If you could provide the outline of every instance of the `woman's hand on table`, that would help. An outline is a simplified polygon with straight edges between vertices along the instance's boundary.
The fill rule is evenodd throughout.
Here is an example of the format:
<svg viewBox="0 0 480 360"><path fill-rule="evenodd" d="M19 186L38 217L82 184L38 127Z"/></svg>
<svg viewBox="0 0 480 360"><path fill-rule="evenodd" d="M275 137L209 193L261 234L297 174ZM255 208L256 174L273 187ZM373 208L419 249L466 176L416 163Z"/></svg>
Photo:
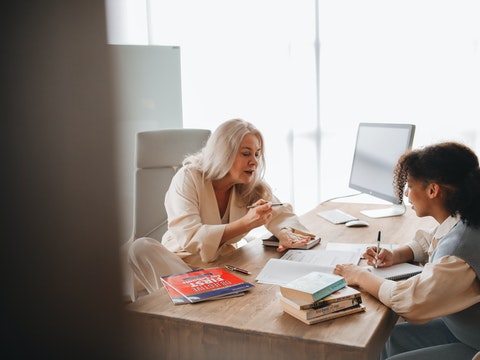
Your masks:
<svg viewBox="0 0 480 360"><path fill-rule="evenodd" d="M282 252L290 248L295 248L300 247L308 243L313 238L310 236L301 234L293 232L291 229L285 228L278 233L277 237L280 243L277 249L278 252Z"/></svg>

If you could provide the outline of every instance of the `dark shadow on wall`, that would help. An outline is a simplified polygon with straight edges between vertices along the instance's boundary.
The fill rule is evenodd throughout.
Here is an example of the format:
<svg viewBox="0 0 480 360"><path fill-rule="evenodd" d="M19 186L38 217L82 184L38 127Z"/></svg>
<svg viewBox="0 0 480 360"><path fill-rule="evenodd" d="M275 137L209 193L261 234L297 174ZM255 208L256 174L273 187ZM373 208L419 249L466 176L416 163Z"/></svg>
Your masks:
<svg viewBox="0 0 480 360"><path fill-rule="evenodd" d="M11 359L41 358L48 359L130 359L122 309L119 257L119 249L114 151L114 136L115 124L112 105L110 66L107 52L104 2L79 0L65 1L34 1L12 0L2 5L0 25L2 30L1 82L1 156L2 222L0 320L2 330L1 353Z"/></svg>

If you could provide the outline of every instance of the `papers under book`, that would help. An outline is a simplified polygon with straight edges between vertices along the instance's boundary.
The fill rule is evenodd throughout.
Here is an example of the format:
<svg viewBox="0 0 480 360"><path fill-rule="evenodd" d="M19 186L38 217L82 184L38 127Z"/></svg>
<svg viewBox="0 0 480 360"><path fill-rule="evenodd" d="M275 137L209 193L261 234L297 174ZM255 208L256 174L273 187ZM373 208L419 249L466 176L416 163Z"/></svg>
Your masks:
<svg viewBox="0 0 480 360"><path fill-rule="evenodd" d="M346 280L341 276L330 273L314 271L280 286L280 291L283 296L291 299L295 299L310 302L315 302L325 297L346 286Z"/></svg>
<svg viewBox="0 0 480 360"><path fill-rule="evenodd" d="M228 297L244 295L247 290L254 286L254 285L238 277L221 267L216 267L212 268L200 269L184 273L165 276L160 278L173 303L175 304L196 303L209 300L222 299Z"/></svg>

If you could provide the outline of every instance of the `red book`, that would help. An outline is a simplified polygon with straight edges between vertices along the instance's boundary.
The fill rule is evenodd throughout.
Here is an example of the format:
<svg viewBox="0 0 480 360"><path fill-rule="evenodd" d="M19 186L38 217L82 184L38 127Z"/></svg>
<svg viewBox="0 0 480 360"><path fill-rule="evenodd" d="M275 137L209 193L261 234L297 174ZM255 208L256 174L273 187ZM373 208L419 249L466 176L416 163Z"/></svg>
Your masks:
<svg viewBox="0 0 480 360"><path fill-rule="evenodd" d="M184 273L165 276L161 277L162 282L174 304L191 303L195 303L203 301L241 295L254 285L240 278L221 267L210 268L195 270Z"/></svg>

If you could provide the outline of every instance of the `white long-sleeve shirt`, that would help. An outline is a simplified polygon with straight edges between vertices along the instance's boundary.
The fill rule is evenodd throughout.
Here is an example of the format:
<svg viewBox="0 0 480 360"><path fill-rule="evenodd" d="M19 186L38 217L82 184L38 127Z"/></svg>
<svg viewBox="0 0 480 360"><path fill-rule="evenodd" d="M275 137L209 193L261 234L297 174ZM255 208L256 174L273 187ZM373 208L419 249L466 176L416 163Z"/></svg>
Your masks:
<svg viewBox="0 0 480 360"><path fill-rule="evenodd" d="M235 249L234 244L242 239L246 234L242 234L220 245L224 230L227 224L244 216L248 210L244 205L240 206L237 201L237 194L235 190L231 192L228 208L223 217L221 218L213 186L211 181L205 181L200 171L186 165L180 169L173 178L165 199L165 204L169 221L169 227L162 239L162 243L166 248L182 257L188 257L188 263L210 262ZM283 227L291 227L305 231L309 231L300 222L298 218L293 212L292 207L287 204L273 209L273 217L265 227L273 234L278 234ZM271 199L265 200L279 201L275 197Z"/></svg>
<svg viewBox="0 0 480 360"><path fill-rule="evenodd" d="M397 282L388 280L383 283L379 290L379 297L380 301L410 322L417 323L423 323L435 318L458 312L480 302L480 283L474 270L461 258L454 256L445 256L433 262L426 263L422 273L406 280ZM407 244L412 250L414 254L414 261L423 262L427 261L441 238L451 230L459 220L455 218L450 217L441 224L430 231L418 231L413 241Z"/></svg>

